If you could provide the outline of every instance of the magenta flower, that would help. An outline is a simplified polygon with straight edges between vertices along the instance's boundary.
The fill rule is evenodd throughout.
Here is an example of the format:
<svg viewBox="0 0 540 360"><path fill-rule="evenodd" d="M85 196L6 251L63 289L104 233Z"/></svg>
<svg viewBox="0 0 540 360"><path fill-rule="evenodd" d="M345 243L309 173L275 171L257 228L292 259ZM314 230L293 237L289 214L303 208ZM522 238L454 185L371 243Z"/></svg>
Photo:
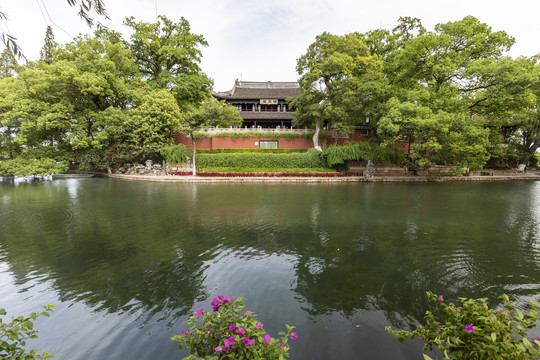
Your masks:
<svg viewBox="0 0 540 360"><path fill-rule="evenodd" d="M246 314L249 316L251 313L251 311L247 310L246 309Z"/></svg>
<svg viewBox="0 0 540 360"><path fill-rule="evenodd" d="M259 329L261 329L263 326L261 322L257 322L256 327Z"/></svg>
<svg viewBox="0 0 540 360"><path fill-rule="evenodd" d="M245 334L245 330L241 327L240 326L237 330L237 333L242 336Z"/></svg>
<svg viewBox="0 0 540 360"><path fill-rule="evenodd" d="M187 330L182 330L181 332L181 336L182 336L187 333Z"/></svg>
<svg viewBox="0 0 540 360"><path fill-rule="evenodd" d="M280 343L279 342L278 347L283 348L284 348L284 344Z"/></svg>
<svg viewBox="0 0 540 360"><path fill-rule="evenodd" d="M196 311L195 314L198 319L205 311L204 311L202 307L201 309Z"/></svg>
<svg viewBox="0 0 540 360"><path fill-rule="evenodd" d="M533 342L536 341L540 341L540 338L534 338L529 341Z"/></svg>
<svg viewBox="0 0 540 360"><path fill-rule="evenodd" d="M443 301L444 301L443 295L439 295L438 300L442 302Z"/></svg>
<svg viewBox="0 0 540 360"><path fill-rule="evenodd" d="M243 338L242 341L243 343L246 347L250 345L254 345L255 343L255 339L250 339L247 337Z"/></svg>
<svg viewBox="0 0 540 360"><path fill-rule="evenodd" d="M292 334L291 332L291 339L297 339L298 338L297 334L293 332Z"/></svg>
<svg viewBox="0 0 540 360"><path fill-rule="evenodd" d="M271 341L271 338L269 334L266 334L263 338L263 339L268 345Z"/></svg>
<svg viewBox="0 0 540 360"><path fill-rule="evenodd" d="M473 324L472 323L466 326L464 326L465 330L470 333L474 332Z"/></svg>
<svg viewBox="0 0 540 360"><path fill-rule="evenodd" d="M235 327L235 324L231 324L229 327L230 332L231 331L234 331Z"/></svg>
<svg viewBox="0 0 540 360"><path fill-rule="evenodd" d="M511 312L511 313L508 314L512 317L516 316L515 315L515 314Z"/></svg>
<svg viewBox="0 0 540 360"><path fill-rule="evenodd" d="M217 346L214 350L214 351L219 353L220 352L224 349L220 346Z"/></svg>
<svg viewBox="0 0 540 360"><path fill-rule="evenodd" d="M229 352L230 348L231 347L227 344L226 343L223 349L225 352Z"/></svg>

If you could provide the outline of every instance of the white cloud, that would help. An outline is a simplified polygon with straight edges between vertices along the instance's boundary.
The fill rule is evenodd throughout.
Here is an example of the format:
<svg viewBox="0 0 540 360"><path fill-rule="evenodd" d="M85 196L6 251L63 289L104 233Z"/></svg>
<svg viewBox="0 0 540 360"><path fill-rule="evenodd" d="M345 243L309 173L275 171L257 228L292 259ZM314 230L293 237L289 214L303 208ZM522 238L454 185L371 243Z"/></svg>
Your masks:
<svg viewBox="0 0 540 360"><path fill-rule="evenodd" d="M540 53L537 37L540 32L540 24L537 20L537 15L540 11L540 2L536 0L515 0L511 2L500 0L378 0L267 0L263 1L245 0L132 0L128 1L104 0L111 20L104 22L110 27L127 35L128 29L120 24L127 15L142 21L155 21L156 12L177 21L183 15L191 24L193 32L204 35L210 45L203 50L203 70L214 79L216 90L228 90L236 79L253 80L293 81L297 79L295 69L297 58L303 54L316 35L326 31L337 34L343 34L354 31L364 32L380 27L393 28L400 16L418 17L429 30L437 23L459 20L467 15L473 15L497 30L504 30L516 38L517 42L510 54L514 56L522 55L529 56ZM42 15L37 4L46 4L51 20L72 35L92 32L76 15L77 10L68 6L66 0L13 0L1 2L0 9L10 15L9 32L17 37L27 56L31 59L36 59L43 44L46 25L51 22L46 14ZM52 26L57 42L64 43L70 41L70 37L57 27ZM7 31L6 24L0 23L0 29Z"/></svg>

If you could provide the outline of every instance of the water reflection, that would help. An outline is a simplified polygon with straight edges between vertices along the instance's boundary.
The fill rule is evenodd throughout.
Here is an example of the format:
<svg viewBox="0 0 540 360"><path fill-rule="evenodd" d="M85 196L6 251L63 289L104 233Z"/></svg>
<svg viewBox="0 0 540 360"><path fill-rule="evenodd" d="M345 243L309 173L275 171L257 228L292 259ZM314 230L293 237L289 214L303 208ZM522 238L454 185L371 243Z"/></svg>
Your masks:
<svg viewBox="0 0 540 360"><path fill-rule="evenodd" d="M4 293L45 291L66 306L59 317L75 308L79 317L92 323L92 312L101 316L91 327L97 340L106 337L100 328L112 330L125 353L145 359L134 344L149 343L158 332L163 335L150 348L158 351L161 358L178 357L178 351L166 336L177 333L194 307L208 306L208 298L220 293L248 298L247 305L264 317L265 327L277 333L285 322L297 325L305 340L293 347L292 359L345 358L417 358L420 353L419 344L401 345L384 333L384 325L407 328L423 320L426 289L455 299L459 296L486 297L493 301L504 291L524 304L540 286L538 234L540 188L534 183L451 184L271 185L144 184L98 179L77 179L21 186L0 184L2 195L0 222L0 273L7 274L13 286ZM100 351L89 357L82 349L73 358L99 358ZM71 350L56 342L57 352L67 354ZM113 340L102 351L116 352ZM5 308L15 303L8 296ZM122 324L114 332L112 322Z"/></svg>

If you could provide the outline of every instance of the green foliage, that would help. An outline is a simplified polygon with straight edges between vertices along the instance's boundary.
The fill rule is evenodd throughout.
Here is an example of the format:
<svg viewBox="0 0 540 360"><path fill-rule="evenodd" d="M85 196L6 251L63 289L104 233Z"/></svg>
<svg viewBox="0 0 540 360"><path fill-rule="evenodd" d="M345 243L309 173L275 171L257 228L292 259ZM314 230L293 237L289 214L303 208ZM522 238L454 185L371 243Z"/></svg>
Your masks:
<svg viewBox="0 0 540 360"><path fill-rule="evenodd" d="M322 159L318 152L312 149L305 153L286 153L282 154L262 153L232 153L210 154L198 154L196 158L201 170L208 168L266 168L281 169L304 168L326 168L326 161Z"/></svg>
<svg viewBox="0 0 540 360"><path fill-rule="evenodd" d="M57 45L55 41L54 40L54 35L52 31L52 27L48 24L46 31L46 33L44 41L44 46L43 46L41 51L40 52L40 60L46 62L44 63L51 64L54 60L54 53L56 49Z"/></svg>
<svg viewBox="0 0 540 360"><path fill-rule="evenodd" d="M507 359L532 359L540 356L540 339L527 339L526 329L534 328L540 319L540 302L530 302L531 308L526 315L516 307L514 302L510 302L509 298L505 295L501 296L502 304L498 310L489 308L484 299L475 299L459 298L457 304L452 303L446 304L441 296L428 292L428 300L438 308L437 312L426 311L426 325L418 325L414 331L394 330L387 326L386 330L398 340L402 341L407 338L412 339L416 337L425 342L424 350L431 350L435 348L444 353L444 359L476 359L480 360ZM431 359L427 355L423 354L425 359Z"/></svg>
<svg viewBox="0 0 540 360"><path fill-rule="evenodd" d="M452 168L454 169L451 169L447 172L439 171L441 172L432 172L427 176L427 180L430 181L434 181L445 177L462 176L464 175L465 171L466 170L456 168Z"/></svg>
<svg viewBox="0 0 540 360"><path fill-rule="evenodd" d="M233 131L229 132L212 133L206 132L194 132L196 138L209 137L231 137L235 139L242 138L260 138L262 137L274 139L282 138L289 139L304 138L309 139L313 137L313 132L302 133L274 132L236 132ZM319 134L320 138L324 138L327 137L323 134Z"/></svg>
<svg viewBox="0 0 540 360"><path fill-rule="evenodd" d="M177 101L181 110L185 110L210 98L210 90L212 82L201 70L199 64L203 55L199 47L208 45L203 36L192 33L190 23L183 17L176 23L161 14L154 23L136 22L133 17L126 18L124 24L135 30L131 36L130 48L138 68L145 78L149 80L153 88L169 90Z"/></svg>
<svg viewBox="0 0 540 360"><path fill-rule="evenodd" d="M220 296L212 301L214 313L201 309L195 312L195 316L191 316L188 320L189 328L183 331L181 335L176 335L173 340L180 342L179 347L189 349L191 355L183 359L262 359L275 360L288 358L288 338L297 339L296 334L292 332L293 326L286 325L287 331L278 332L281 338L272 338L257 319L257 315L249 311L244 311L243 298L236 299Z"/></svg>
<svg viewBox="0 0 540 360"><path fill-rule="evenodd" d="M233 172L242 173L273 173L271 172L279 173L284 172L284 168L258 168L236 167L210 167L204 169L205 172L222 173L229 173ZM285 172L317 173L324 172L334 172L334 169L326 168L287 168Z"/></svg>
<svg viewBox="0 0 540 360"><path fill-rule="evenodd" d="M163 148L159 151L167 163L173 165L178 164L182 164L186 162L189 153L186 146L182 144L175 145L171 145Z"/></svg>
<svg viewBox="0 0 540 360"><path fill-rule="evenodd" d="M45 176L64 172L69 168L69 164L67 162L59 163L50 158L27 158L23 156L20 156L11 160L6 160L0 161L0 176L28 176L32 175Z"/></svg>
<svg viewBox="0 0 540 360"><path fill-rule="evenodd" d="M342 146L336 145L332 145L324 149L322 154L329 166L333 166L343 164L347 161L366 161L370 160L374 162L390 162L400 165L404 165L406 162L406 156L404 152L394 147L386 147L369 142L348 142Z"/></svg>
<svg viewBox="0 0 540 360"><path fill-rule="evenodd" d="M355 124L369 117L375 117L382 98L386 90L386 80L383 76L382 69L382 63L377 56L373 56L359 34L353 33L340 36L333 35L326 32L317 36L314 43L309 46L306 53L297 60L297 72L301 76L299 82L304 92L290 103L297 110L293 115L293 124L311 127L315 129L313 139L315 148L321 150L318 137L323 126L342 132L352 132Z"/></svg>
<svg viewBox="0 0 540 360"><path fill-rule="evenodd" d="M34 321L40 316L49 317L54 305L43 306L44 311L37 313L32 313L27 317L24 316L12 317L10 322L6 322L0 317L0 359L26 360L54 358L49 352L39 354L37 350L25 350L27 340L37 338L37 330L34 330ZM7 311L0 309L0 316L5 316Z"/></svg>

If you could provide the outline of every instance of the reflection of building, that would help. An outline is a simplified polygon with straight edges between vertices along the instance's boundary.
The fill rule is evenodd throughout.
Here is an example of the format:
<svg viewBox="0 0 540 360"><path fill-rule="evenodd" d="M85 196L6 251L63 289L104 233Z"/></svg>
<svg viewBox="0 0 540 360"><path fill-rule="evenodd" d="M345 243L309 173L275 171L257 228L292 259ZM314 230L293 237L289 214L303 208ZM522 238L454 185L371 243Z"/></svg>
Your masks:
<svg viewBox="0 0 540 360"><path fill-rule="evenodd" d="M236 107L239 111L241 116L244 120L243 127L268 128L291 128L291 123L293 110L289 106L287 99L296 97L302 93L302 90L297 82L254 82L240 81L236 80L232 89L224 92L213 92L214 97Z"/></svg>

